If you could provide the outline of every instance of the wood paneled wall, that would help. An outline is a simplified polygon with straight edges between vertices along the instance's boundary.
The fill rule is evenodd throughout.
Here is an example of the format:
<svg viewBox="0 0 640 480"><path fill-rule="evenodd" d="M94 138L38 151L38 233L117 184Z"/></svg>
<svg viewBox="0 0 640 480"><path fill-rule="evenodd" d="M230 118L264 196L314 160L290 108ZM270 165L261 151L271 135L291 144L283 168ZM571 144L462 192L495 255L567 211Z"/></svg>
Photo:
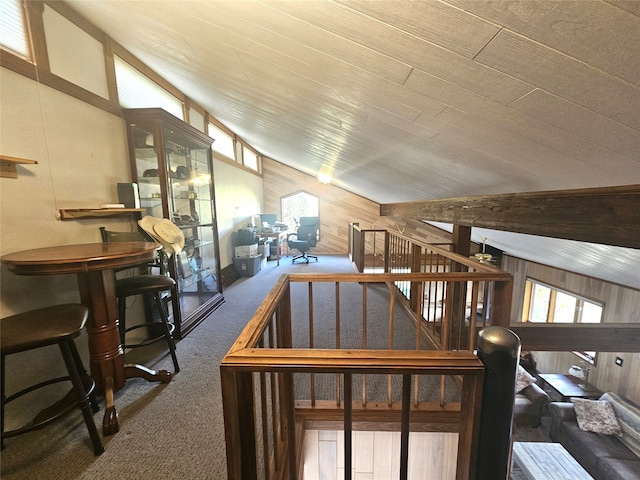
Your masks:
<svg viewBox="0 0 640 480"><path fill-rule="evenodd" d="M566 291L595 300L604 304L603 323L640 323L640 291L594 278L573 273L506 255L502 261L502 268L514 276L514 290L511 323L520 322L522 314L525 284L527 277L529 277ZM589 381L603 391L614 391L640 404L640 353L599 352L597 362L590 375ZM538 370L544 373L567 373L570 366L579 362L580 358L570 352L534 352ZM623 360L623 365L619 366L614 363L617 356ZM638 339L638 352L640 352L640 339Z"/></svg>
<svg viewBox="0 0 640 480"><path fill-rule="evenodd" d="M376 203L331 184L323 185L315 177L265 157L263 161L263 171L264 213L277 213L281 216L281 197L301 191L318 196L320 201L320 241L312 252L320 254L346 254L348 250L348 224L356 221L363 228L385 228L401 232L409 236L432 242L450 242L450 234L422 222L391 217L379 217L380 205Z"/></svg>

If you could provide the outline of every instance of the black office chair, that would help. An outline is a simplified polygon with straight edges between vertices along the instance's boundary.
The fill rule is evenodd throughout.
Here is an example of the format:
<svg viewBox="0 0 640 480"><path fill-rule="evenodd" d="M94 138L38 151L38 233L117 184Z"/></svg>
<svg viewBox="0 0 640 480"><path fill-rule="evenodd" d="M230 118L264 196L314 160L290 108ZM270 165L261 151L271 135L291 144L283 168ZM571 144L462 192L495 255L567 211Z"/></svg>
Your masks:
<svg viewBox="0 0 640 480"><path fill-rule="evenodd" d="M314 258L317 262L318 256L307 254L309 250L317 245L318 237L318 229L319 221L318 217L300 217L300 224L296 233L292 233L287 236L288 247L300 251L301 254L293 257L292 263L299 259L304 259L308 264L310 258Z"/></svg>
<svg viewBox="0 0 640 480"><path fill-rule="evenodd" d="M176 290L176 282L170 277L166 275L166 261L161 250L157 262L140 266L142 274L124 278L117 278L115 282L119 321L119 330L122 344L124 348L134 348L146 346L163 340L167 343L176 374L180 371L176 353L176 347L173 335L176 326L170 321L166 305L162 296L163 292L169 292L174 301L177 297ZM126 298L137 295L149 295L152 299L161 318L161 322L156 322L152 318L143 323L127 328L125 319L126 311ZM102 239L104 243L130 241L155 241L149 239L141 232L117 232L107 231L105 227L100 227ZM126 334L141 328L149 328L150 337L142 341L131 344L126 343ZM147 273L156 266L159 270L160 274Z"/></svg>

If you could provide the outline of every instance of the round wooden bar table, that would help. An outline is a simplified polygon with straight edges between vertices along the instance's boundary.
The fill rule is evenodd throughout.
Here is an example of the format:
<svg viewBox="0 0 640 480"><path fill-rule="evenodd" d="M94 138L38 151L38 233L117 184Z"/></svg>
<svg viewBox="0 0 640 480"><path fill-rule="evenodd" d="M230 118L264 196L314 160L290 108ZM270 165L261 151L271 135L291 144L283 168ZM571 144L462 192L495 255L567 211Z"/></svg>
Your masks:
<svg viewBox="0 0 640 480"><path fill-rule="evenodd" d="M161 245L151 242L117 242L115 243L97 243L57 246L21 251L1 256L0 261L8 266L9 270L19 275L39 275L76 274L82 303L90 308L90 316L87 325L89 345L91 374L96 384L97 392L104 395L106 407L103 422L103 433L108 436L115 433L120 429L113 394L122 388L127 378L141 377L149 381L156 381L167 383L171 380L171 373L165 370L155 371L140 365L125 365L123 349L119 335L115 286L114 269L144 263L152 259Z"/></svg>

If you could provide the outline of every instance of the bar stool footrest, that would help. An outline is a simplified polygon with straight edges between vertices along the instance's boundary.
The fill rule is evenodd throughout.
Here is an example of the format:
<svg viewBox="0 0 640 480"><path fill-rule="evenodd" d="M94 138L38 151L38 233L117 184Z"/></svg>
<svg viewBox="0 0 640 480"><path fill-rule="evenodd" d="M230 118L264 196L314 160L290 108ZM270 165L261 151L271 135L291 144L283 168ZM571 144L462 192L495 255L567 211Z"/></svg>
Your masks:
<svg viewBox="0 0 640 480"><path fill-rule="evenodd" d="M166 333L162 333L157 336L143 340L137 343L133 344L128 344L123 342L123 348L134 348L146 346L161 341L166 341L167 339ZM162 326L162 324L158 322L149 322L141 324L135 325L124 330L123 336L130 332L140 328L146 328L153 327L157 328ZM175 324L168 322L167 325L169 330L169 334L172 335L175 329Z"/></svg>
<svg viewBox="0 0 640 480"><path fill-rule="evenodd" d="M2 438L9 438L24 433L42 428L65 415L78 408L82 402L77 400L76 393L73 389L57 402L38 413L34 418L33 423L11 430L2 432ZM11 402L29 393L54 384L67 381L71 382L71 376L64 376L51 379L32 385L13 394L5 398L4 402L5 406ZM88 402L95 388L95 382L89 377L85 377L83 384L85 388L85 398ZM47 415L46 412L53 413L52 415Z"/></svg>

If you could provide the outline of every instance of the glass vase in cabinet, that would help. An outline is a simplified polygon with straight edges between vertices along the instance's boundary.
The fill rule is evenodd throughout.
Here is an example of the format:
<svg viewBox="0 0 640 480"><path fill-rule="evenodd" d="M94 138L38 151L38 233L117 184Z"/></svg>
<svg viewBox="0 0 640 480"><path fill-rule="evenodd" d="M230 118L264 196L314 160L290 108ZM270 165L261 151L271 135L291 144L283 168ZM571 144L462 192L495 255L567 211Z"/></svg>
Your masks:
<svg viewBox="0 0 640 480"><path fill-rule="evenodd" d="M185 235L185 246L182 252L169 258L169 270L171 275L177 283L177 300L173 298L171 308L178 338L182 338L223 302L216 217L211 147L214 140L178 118L159 108L123 109L127 125L133 181L138 183L141 207L146 209L146 213L155 217L170 219Z"/></svg>

